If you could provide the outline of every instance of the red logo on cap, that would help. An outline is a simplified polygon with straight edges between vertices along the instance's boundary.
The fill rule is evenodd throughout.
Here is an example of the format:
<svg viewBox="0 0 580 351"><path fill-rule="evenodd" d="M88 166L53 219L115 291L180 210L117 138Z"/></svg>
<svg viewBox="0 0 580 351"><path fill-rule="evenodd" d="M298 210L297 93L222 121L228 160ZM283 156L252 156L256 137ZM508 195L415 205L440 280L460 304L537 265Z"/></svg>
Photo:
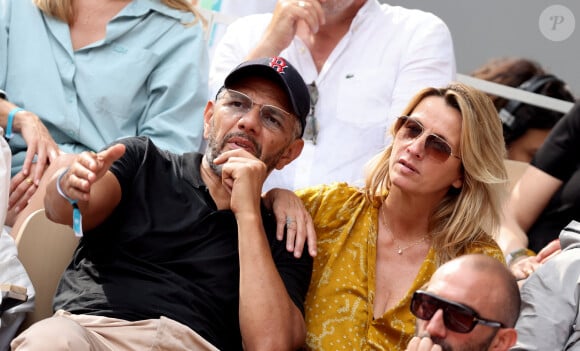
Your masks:
<svg viewBox="0 0 580 351"><path fill-rule="evenodd" d="M278 73L283 74L287 66L287 64L285 60L283 58L279 57L272 57L270 61L270 66L275 69Z"/></svg>

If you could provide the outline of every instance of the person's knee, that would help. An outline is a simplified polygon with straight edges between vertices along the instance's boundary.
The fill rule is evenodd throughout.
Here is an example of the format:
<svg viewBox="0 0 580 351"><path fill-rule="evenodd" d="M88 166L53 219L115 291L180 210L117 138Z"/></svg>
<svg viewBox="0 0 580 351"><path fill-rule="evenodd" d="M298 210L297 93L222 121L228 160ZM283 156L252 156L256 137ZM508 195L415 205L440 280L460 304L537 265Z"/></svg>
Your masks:
<svg viewBox="0 0 580 351"><path fill-rule="evenodd" d="M86 338L86 333L83 327L71 320L63 317L52 317L39 321L31 326L13 340L11 344L11 349L20 351L33 350L53 350L57 351L64 350L90 350L90 346Z"/></svg>

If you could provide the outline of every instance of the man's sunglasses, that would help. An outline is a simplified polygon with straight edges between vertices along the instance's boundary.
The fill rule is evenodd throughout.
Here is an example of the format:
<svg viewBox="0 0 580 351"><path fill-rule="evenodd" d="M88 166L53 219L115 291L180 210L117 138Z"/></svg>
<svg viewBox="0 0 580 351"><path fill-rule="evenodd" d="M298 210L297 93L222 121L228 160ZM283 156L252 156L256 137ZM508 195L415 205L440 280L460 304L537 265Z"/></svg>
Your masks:
<svg viewBox="0 0 580 351"><path fill-rule="evenodd" d="M424 133L425 128L417 119L407 116L400 116L395 123L395 137L404 141L411 141L420 137ZM425 144L425 153L429 156L440 162L444 162L451 156L461 160L460 157L453 153L450 144L439 136L434 134L430 134L426 137Z"/></svg>
<svg viewBox="0 0 580 351"><path fill-rule="evenodd" d="M308 115L306 119L306 123L303 135L303 139L311 141L316 146L319 127L318 122L316 118L315 109L319 96L319 92L314 80L308 87L311 103L311 107Z"/></svg>
<svg viewBox="0 0 580 351"><path fill-rule="evenodd" d="M430 320L438 310L442 310L445 327L449 330L460 333L470 333L478 323L487 326L497 328L505 328L505 325L500 322L488 320L481 318L478 313L471 308L467 306L447 300L425 291L418 290L413 295L411 303L411 312L418 318L424 320Z"/></svg>

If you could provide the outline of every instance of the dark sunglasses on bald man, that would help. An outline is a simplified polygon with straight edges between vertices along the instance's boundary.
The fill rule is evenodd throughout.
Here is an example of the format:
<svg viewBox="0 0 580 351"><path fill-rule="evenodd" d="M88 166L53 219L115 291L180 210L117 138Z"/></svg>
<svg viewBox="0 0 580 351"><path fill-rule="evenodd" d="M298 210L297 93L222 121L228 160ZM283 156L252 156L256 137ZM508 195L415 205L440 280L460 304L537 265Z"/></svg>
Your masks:
<svg viewBox="0 0 580 351"><path fill-rule="evenodd" d="M443 319L445 327L449 330L460 333L469 333L479 324L495 328L505 328L505 325L500 322L488 320L481 318L477 312L471 308L465 305L447 300L425 291L417 290L413 295L411 303L411 312L418 318L424 320L430 320L438 310L442 310L443 314Z"/></svg>
<svg viewBox="0 0 580 351"><path fill-rule="evenodd" d="M425 154L440 162L444 162L451 156L461 160L460 157L453 153L450 144L439 136L434 134L430 134L426 137L425 144ZM425 131L425 127L415 118L407 116L401 116L396 120L395 128L396 138L406 141L414 140L420 137Z"/></svg>

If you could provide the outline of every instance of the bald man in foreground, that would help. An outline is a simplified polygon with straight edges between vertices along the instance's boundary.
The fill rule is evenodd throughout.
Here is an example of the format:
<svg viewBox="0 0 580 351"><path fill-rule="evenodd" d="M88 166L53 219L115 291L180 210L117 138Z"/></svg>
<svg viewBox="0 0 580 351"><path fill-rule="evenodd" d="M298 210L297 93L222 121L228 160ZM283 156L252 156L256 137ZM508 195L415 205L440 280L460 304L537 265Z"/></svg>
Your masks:
<svg viewBox="0 0 580 351"><path fill-rule="evenodd" d="M426 288L415 292L411 304L411 310L417 318L416 335L409 343L406 351L483 351L490 350L499 351L508 350L517 341L517 333L514 328L520 309L520 294L514 277L504 264L490 257L483 255L465 255L448 262L438 268Z"/></svg>

